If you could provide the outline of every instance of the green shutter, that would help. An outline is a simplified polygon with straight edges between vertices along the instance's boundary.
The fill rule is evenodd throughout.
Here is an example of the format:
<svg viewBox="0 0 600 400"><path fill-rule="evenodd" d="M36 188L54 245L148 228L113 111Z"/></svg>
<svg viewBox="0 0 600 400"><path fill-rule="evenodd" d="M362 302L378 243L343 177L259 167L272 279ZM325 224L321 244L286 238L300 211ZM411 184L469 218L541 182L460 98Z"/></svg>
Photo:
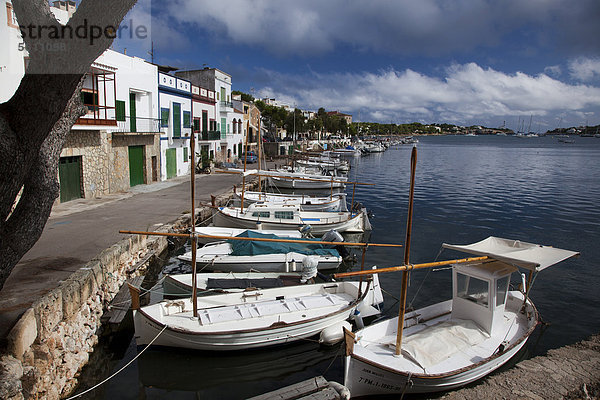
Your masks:
<svg viewBox="0 0 600 400"><path fill-rule="evenodd" d="M188 149L189 148L185 147L183 149L183 162L186 163L188 162Z"/></svg>
<svg viewBox="0 0 600 400"><path fill-rule="evenodd" d="M193 122L193 128L194 132L196 132L200 131L200 120L198 119L194 119Z"/></svg>
<svg viewBox="0 0 600 400"><path fill-rule="evenodd" d="M203 110L202 113L202 132L207 132L208 130L208 112Z"/></svg>
<svg viewBox="0 0 600 400"><path fill-rule="evenodd" d="M137 132L136 121L136 97L135 93L130 93L130 132Z"/></svg>
<svg viewBox="0 0 600 400"><path fill-rule="evenodd" d="M169 125L169 118L170 110L167 108L161 108L161 127L168 127Z"/></svg>
<svg viewBox="0 0 600 400"><path fill-rule="evenodd" d="M183 127L186 128L190 128L191 126L191 115L189 111L183 111Z"/></svg>
<svg viewBox="0 0 600 400"><path fill-rule="evenodd" d="M119 121L125 121L126 119L125 107L125 103L124 101L116 100L116 120Z"/></svg>
<svg viewBox="0 0 600 400"><path fill-rule="evenodd" d="M221 139L225 139L226 137L226 118L221 118L221 124L220 129L221 135Z"/></svg>
<svg viewBox="0 0 600 400"><path fill-rule="evenodd" d="M175 138L181 137L181 104L179 103L173 103L173 137L177 137Z"/></svg>

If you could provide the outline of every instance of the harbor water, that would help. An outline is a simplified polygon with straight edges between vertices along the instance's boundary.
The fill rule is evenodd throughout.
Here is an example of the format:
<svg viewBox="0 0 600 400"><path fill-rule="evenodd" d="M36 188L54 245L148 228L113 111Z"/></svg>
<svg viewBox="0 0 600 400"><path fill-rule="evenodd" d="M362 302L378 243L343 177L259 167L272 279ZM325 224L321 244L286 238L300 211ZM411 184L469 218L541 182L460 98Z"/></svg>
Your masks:
<svg viewBox="0 0 600 400"><path fill-rule="evenodd" d="M440 253L441 243L464 244L495 236L548 245L581 252L581 256L559 264L541 272L536 278L531 296L544 322L529 342L525 356L543 355L547 350L576 342L600 331L600 305L597 290L600 280L598 261L600 257L600 138L576 138L574 143L559 143L555 137L523 138L504 136L430 136L419 138L410 262L415 263L454 258L463 254L446 250ZM322 347L312 339L294 344L260 350L224 353L166 349L151 349L105 384L82 398L93 399L240 399L260 394L319 375L339 382L343 381L342 346ZM357 186L355 196L372 214L373 231L368 241L375 243L404 243L407 211L411 146L394 146L386 151L353 159L349 180L374 183L376 186ZM98 382L123 367L139 353L130 331L122 340L107 344L103 350L105 356L92 359L82 376L84 382L76 393ZM447 268L436 270L416 270L411 273L408 301L415 308L447 299L451 296L451 274ZM387 316L397 315L401 273L389 273L379 276L386 295L384 309ZM402 264L404 249L369 248L365 265L384 267ZM173 271L184 267L173 257L164 268ZM352 197L352 187L348 187L348 199Z"/></svg>

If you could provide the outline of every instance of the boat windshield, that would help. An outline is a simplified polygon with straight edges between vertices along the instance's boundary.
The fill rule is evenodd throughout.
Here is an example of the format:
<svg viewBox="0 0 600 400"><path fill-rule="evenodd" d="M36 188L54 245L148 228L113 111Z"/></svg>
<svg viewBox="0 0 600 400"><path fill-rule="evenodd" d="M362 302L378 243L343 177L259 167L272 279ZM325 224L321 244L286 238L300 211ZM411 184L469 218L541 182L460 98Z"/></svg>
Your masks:
<svg viewBox="0 0 600 400"><path fill-rule="evenodd" d="M487 308L489 303L489 285L488 281L469 276L461 273L457 273L457 296L464 299L477 303Z"/></svg>

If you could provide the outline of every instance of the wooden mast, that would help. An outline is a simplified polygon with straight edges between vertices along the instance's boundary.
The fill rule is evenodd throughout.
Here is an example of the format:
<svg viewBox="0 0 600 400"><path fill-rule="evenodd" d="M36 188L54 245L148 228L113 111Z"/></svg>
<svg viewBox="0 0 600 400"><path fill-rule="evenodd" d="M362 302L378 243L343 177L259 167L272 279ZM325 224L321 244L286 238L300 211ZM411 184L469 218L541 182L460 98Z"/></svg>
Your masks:
<svg viewBox="0 0 600 400"><path fill-rule="evenodd" d="M258 169L260 172L261 165L262 141L261 120L261 116L259 116L258 127L258 137L259 141L258 146ZM262 194L262 180L260 175L258 175L258 192Z"/></svg>
<svg viewBox="0 0 600 400"><path fill-rule="evenodd" d="M243 154L244 158L244 172L242 180L242 184L241 205L241 212L243 212L244 208L244 202L245 184L246 174L245 174L247 166L248 150L248 129L247 127L245 138L244 150ZM260 168L260 163L259 166Z"/></svg>
<svg viewBox="0 0 600 400"><path fill-rule="evenodd" d="M196 283L197 275L196 259L197 241L195 233L195 133L192 132L190 141L191 159L191 163L192 167L190 172L191 178L191 218L190 222L191 226L191 241L192 263L192 294L193 316L197 317L198 313L197 304L197 287Z"/></svg>
<svg viewBox="0 0 600 400"><path fill-rule="evenodd" d="M404 261L404 265L409 265L410 248L410 244L412 224L413 203L414 197L414 189L416 168L417 156L417 150L416 146L413 146L411 157L411 173L410 188L407 221L405 246ZM400 302L395 354L400 356L403 331L404 319L406 308L406 302L409 270L404 270L402 277L402 282Z"/></svg>

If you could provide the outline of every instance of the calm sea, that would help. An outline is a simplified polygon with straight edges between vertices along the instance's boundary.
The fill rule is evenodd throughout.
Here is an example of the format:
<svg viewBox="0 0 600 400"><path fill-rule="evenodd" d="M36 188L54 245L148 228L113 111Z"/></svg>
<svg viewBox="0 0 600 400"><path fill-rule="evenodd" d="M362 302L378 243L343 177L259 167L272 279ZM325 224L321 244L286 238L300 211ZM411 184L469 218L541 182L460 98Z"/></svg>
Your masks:
<svg viewBox="0 0 600 400"><path fill-rule="evenodd" d="M489 136L465 137L419 137L412 238L410 260L415 263L454 258L461 255L447 250L439 254L442 243L463 244L481 240L491 235L579 251L581 256L554 266L541 272L536 279L531 296L546 324L530 340L526 357L544 354L547 350L576 342L600 331L600 302L598 298L600 246L600 138L576 138L573 144L560 143L553 137L525 138ZM175 350L148 350L135 362L87 398L106 399L238 399L256 395L319 375L342 383L341 347L321 348L317 343L305 341L298 344L259 351L214 354ZM404 243L409 185L410 146L397 146L378 154L373 154L352 160L350 179L377 185L357 187L356 196L373 214L370 241L374 243ZM449 269L413 271L407 301L418 307L449 298L451 294L451 277ZM107 345L104 350L112 359L85 371L84 375L91 385L121 368L138 353L135 344L128 335L122 345ZM385 313L391 316L397 313L401 274L380 275L382 286L386 292ZM366 265L397 266L403 258L403 248L395 251L372 248L367 252ZM177 268L178 263L172 259L168 268Z"/></svg>

